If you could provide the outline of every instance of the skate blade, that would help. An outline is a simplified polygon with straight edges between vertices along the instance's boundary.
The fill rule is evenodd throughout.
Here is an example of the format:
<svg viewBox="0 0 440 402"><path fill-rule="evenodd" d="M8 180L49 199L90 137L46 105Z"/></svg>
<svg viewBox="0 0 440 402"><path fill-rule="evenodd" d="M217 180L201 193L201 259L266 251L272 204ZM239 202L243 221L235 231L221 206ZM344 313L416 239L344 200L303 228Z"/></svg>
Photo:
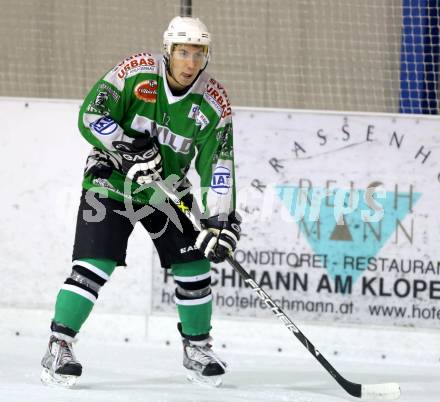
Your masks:
<svg viewBox="0 0 440 402"><path fill-rule="evenodd" d="M197 372L191 370L187 370L187 380L192 383L196 384L203 387L213 388L217 388L221 386L222 384L222 375L214 376L204 376Z"/></svg>
<svg viewBox="0 0 440 402"><path fill-rule="evenodd" d="M76 383L78 376L64 375L52 373L47 369L43 368L40 378L42 383L48 386L67 388L73 388Z"/></svg>

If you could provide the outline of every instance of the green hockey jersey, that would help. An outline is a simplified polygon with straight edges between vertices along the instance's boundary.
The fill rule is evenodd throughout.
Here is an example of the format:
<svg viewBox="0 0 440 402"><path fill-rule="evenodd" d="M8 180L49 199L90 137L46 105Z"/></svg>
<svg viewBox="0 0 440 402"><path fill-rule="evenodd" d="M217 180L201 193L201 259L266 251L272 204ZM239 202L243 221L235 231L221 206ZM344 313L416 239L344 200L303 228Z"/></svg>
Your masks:
<svg viewBox="0 0 440 402"><path fill-rule="evenodd" d="M96 83L86 97L80 110L78 123L80 131L84 137L94 148L89 158L98 153L105 154L113 163L114 168L110 176L103 179L87 173L87 167L83 183L84 188L106 193L109 197L119 200L130 198L136 203L145 204L151 202L152 189L139 188L135 183L129 181L118 167L118 155L113 146L113 141L123 141L132 142L135 137L144 136L151 136L156 138L162 158L163 178L173 177L174 182L184 183L192 160L195 158L195 168L200 177L200 182L203 207L208 216L231 212L235 207L235 178L233 158L233 144L232 115L230 103L224 87L204 70L185 94L178 96L173 95L167 83L165 65L162 56L148 53L139 53L127 58L113 68Z"/></svg>

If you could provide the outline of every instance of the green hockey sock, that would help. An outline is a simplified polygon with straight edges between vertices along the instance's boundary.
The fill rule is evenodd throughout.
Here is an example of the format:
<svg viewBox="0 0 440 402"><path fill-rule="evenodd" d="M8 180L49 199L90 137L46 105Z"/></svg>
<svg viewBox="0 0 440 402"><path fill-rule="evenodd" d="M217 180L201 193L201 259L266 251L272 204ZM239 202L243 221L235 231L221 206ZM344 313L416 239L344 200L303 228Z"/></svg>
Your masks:
<svg viewBox="0 0 440 402"><path fill-rule="evenodd" d="M53 320L56 323L78 332L90 313L98 297L99 289L106 283L116 266L116 262L111 260L87 258L73 261L73 268L71 276L67 278L65 282L58 293L55 308L55 314Z"/></svg>
<svg viewBox="0 0 440 402"><path fill-rule="evenodd" d="M171 268L176 285L176 296L175 298L183 334L190 336L195 336L209 334L211 327L212 304L210 265L207 259L200 260L181 264L173 264Z"/></svg>

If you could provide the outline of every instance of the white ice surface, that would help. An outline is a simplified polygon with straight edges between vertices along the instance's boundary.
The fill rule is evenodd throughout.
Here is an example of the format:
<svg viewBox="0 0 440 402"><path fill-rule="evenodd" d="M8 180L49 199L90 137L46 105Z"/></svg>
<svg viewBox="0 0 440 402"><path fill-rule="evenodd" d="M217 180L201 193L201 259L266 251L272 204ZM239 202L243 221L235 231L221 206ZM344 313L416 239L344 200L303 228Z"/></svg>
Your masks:
<svg viewBox="0 0 440 402"><path fill-rule="evenodd" d="M224 378L224 385L218 389L208 389L186 382L181 363L181 351L179 343L172 341L170 345L156 341L130 342L99 342L95 340L82 340L75 345L75 351L84 368L83 374L75 389L67 390L43 386L39 381L40 370L39 361L44 351L46 340L38 337L20 336L0 336L0 401L15 402L72 402L119 401L138 402L153 401L182 402L253 401L337 402L358 400L347 395L339 386L304 349L304 358L293 358L289 354L278 353L269 355L248 349L237 352L220 347L215 350L229 363L230 371ZM400 402L438 402L440 393L439 369L431 366L376 364L337 360L335 367L348 379L355 382L372 383L395 381L400 382L402 393Z"/></svg>

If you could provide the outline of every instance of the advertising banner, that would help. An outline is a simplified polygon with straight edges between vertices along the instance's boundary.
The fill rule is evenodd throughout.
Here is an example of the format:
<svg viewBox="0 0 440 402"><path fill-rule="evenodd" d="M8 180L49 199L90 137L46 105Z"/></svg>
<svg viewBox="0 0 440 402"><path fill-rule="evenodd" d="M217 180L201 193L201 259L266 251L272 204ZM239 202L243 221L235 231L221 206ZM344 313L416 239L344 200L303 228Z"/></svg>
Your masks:
<svg viewBox="0 0 440 402"><path fill-rule="evenodd" d="M234 112L234 140L236 167L237 209L243 218L243 234L234 257L294 320L325 321L381 325L418 326L440 329L440 162L440 120L433 117L329 113L240 109ZM228 264L213 265L212 276L214 310L217 315L267 317L270 313L254 292L244 284ZM153 284L153 312L174 311L174 283L168 272L161 269L155 257ZM192 176L193 182L197 188L197 176Z"/></svg>

